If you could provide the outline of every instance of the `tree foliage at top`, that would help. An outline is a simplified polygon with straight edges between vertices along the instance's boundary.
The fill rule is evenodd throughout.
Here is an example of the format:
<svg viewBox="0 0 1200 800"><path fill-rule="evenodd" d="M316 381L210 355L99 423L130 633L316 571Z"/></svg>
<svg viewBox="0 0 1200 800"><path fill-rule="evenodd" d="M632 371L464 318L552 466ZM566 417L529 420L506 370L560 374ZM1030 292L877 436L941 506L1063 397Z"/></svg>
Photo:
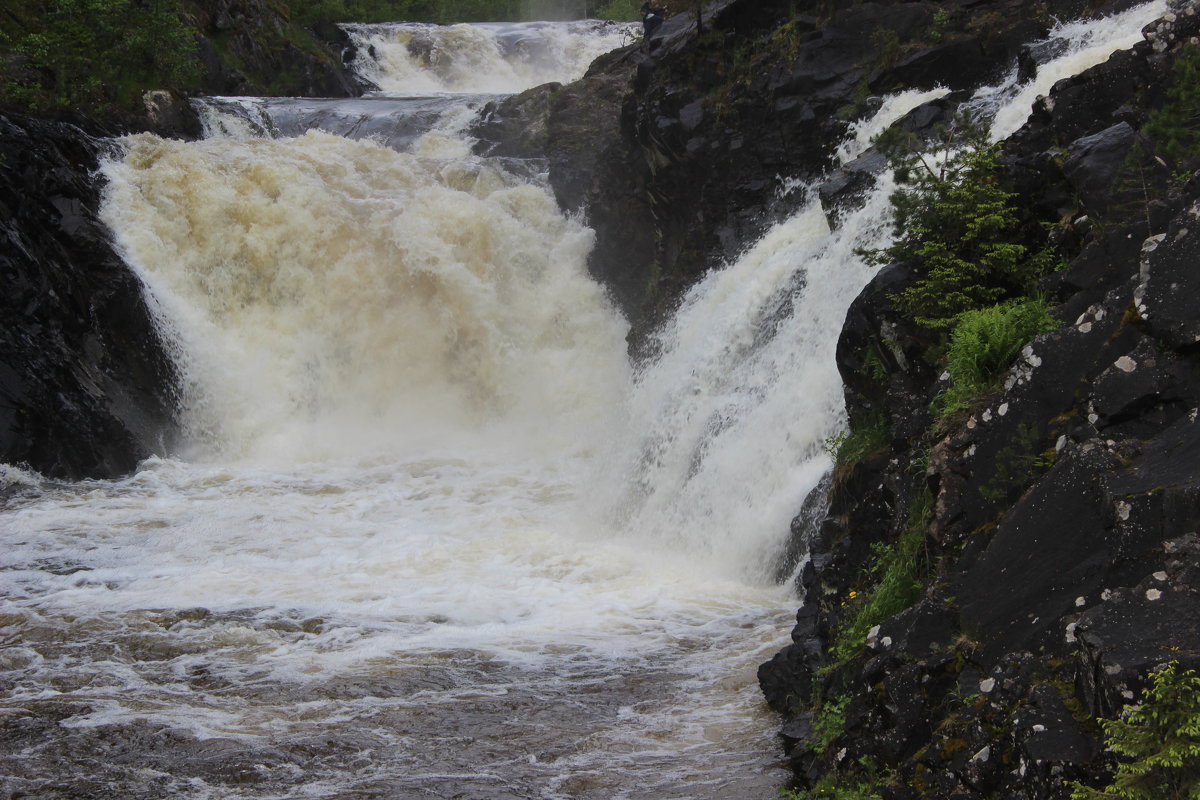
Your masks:
<svg viewBox="0 0 1200 800"><path fill-rule="evenodd" d="M198 78L199 70L194 36L182 19L179 0L29 0L14 3L4 11L0 37L0 88L8 102L36 109L59 107L100 108L129 105L142 89L167 87L190 88Z"/></svg>
<svg viewBox="0 0 1200 800"><path fill-rule="evenodd" d="M941 129L932 150L922 149L911 135L894 131L876 143L890 156L899 187L892 196L894 244L882 250L866 253L876 263L903 261L915 264L922 276L895 298L899 309L924 327L939 330L950 329L962 313L1028 294L1045 267L1044 258L1030 258L1010 194L997 181L999 144L988 142L984 130L963 114L952 124Z"/></svg>

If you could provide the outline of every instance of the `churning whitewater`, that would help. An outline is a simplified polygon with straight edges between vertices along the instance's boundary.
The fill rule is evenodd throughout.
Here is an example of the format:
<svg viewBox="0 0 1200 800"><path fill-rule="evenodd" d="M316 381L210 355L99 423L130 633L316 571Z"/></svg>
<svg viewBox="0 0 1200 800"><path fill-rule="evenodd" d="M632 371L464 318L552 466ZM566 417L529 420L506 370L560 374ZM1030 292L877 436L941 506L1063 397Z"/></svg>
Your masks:
<svg viewBox="0 0 1200 800"><path fill-rule="evenodd" d="M795 598L773 579L792 515L830 466L821 445L841 424L841 388L832 353L847 306L871 275L853 250L887 242L889 176L831 232L816 201L694 289L659 335L660 357L635 369L625 360L625 324L585 268L592 232L559 212L550 191L527 171L470 157L461 104L449 95L524 89L462 83L462 74L496 76L507 59L558 63L558 80L579 74L578 60L613 45L583 26L356 26L351 35L375 38L376 62L361 66L396 115L412 94L443 92L403 143L337 135L310 100L207 103L210 137L188 143L135 135L105 167L105 219L127 260L141 277L180 372L184 443L174 457L150 459L127 480L59 484L6 467L3 627L3 714L21 721L25 746L2 756L7 790L78 796L218 798L450 797L497 798L717 798L773 796L779 783L772 719L758 695L754 669L783 643ZM932 95L890 97L875 117L853 129L839 156L853 159L878 131ZM1093 25L1088 57L1105 58L1133 18ZM989 90L998 120L1023 101L1012 85ZM470 58L493 59L459 72L446 66L488 37Z"/></svg>

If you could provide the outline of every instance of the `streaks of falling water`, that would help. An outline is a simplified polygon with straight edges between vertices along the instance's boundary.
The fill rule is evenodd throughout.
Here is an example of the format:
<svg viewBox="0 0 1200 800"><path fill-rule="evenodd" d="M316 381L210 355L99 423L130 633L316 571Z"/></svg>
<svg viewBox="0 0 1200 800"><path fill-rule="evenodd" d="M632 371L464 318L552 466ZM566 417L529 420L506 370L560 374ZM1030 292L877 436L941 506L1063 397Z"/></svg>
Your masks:
<svg viewBox="0 0 1200 800"><path fill-rule="evenodd" d="M240 797L721 798L773 795L774 722L757 697L753 668L782 642L792 600L764 570L786 532L788 516L825 467L818 445L842 414L831 352L845 307L870 274L850 252L886 241L888 179L832 233L810 206L692 291L675 319L660 332L662 358L633 373L622 356L622 324L582 268L590 233L558 214L545 190L470 159L414 154L312 132L289 139L218 137L192 145L135 137L122 161L110 163L106 217L152 290L188 381L187 408L195 448L188 459L152 459L128 480L57 485L12 468L5 471L2 632L4 790L41 796ZM912 97L885 104L883 114L899 114ZM1097 22L1094 43L1113 32Z"/></svg>

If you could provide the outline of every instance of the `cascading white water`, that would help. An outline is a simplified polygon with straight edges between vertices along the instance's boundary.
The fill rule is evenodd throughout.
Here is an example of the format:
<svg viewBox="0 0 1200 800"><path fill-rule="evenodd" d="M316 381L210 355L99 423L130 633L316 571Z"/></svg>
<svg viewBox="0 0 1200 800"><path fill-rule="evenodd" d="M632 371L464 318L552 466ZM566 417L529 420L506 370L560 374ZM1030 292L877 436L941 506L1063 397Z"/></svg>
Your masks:
<svg viewBox="0 0 1200 800"><path fill-rule="evenodd" d="M413 23L344 26L357 48L355 67L360 75L378 87L383 94L407 94L453 92L516 93L550 81L565 82L580 78L596 56L631 42L630 25L587 20L563 23L497 23L442 26Z"/></svg>
<svg viewBox="0 0 1200 800"><path fill-rule="evenodd" d="M794 599L768 577L791 515L828 465L820 444L841 423L840 389L831 353L845 309L871 273L851 251L887 242L889 177L831 233L815 202L694 288L660 336L661 357L635 371L623 360L623 323L583 269L591 232L559 214L547 190L473 158L451 125L416 139L405 152L317 132L274 140L252 131L185 144L143 135L127 140L125 158L107 163L106 220L149 287L185 378L186 458L152 459L127 480L57 485L11 469L6 480L23 484L3 510L6 582L0 621L10 646L0 659L6 711L34 732L6 767L20 789L52 770L81 793L201 798L276 797L717 798L771 796L777 783L772 719L758 698L753 669L784 642ZM842 159L854 158L870 135L929 95L893 97L843 145ZM1097 43L1120 33L1101 22L1092 29Z"/></svg>
<svg viewBox="0 0 1200 800"><path fill-rule="evenodd" d="M1017 83L1015 73L1000 85L977 92L975 105L993 119L990 129L992 141L999 141L1013 134L1026 120L1033 102L1040 96L1046 94L1057 81L1072 76L1103 62L1116 51L1130 48L1143 39L1142 29L1168 11L1167 0L1156 0L1129 9L1098 24L1093 21L1078 21L1057 25L1051 33L1050 42L1062 43L1049 51L1058 54L1040 66L1035 77L1024 83Z"/></svg>
<svg viewBox="0 0 1200 800"><path fill-rule="evenodd" d="M592 234L561 215L546 189L516 181L486 164L397 153L374 144L312 132L292 139L246 141L220 138L189 144L145 135L129 142L126 159L105 166L109 187L106 220L169 314L184 355L186 418L196 441L229 456L244 452L298 459L400 446L414 435L428 439L476 429L495 418L528 418L526 427L556 443L580 436L617 397L624 380L622 345L625 328L584 269Z"/></svg>

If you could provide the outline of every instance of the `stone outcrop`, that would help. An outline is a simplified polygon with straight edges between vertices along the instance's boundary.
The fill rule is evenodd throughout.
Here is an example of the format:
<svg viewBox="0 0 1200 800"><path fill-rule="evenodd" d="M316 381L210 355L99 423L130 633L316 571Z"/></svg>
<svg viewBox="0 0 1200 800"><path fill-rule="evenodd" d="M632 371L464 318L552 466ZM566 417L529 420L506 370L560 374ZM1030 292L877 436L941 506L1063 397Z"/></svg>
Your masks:
<svg viewBox="0 0 1200 800"><path fill-rule="evenodd" d="M210 95L307 96L357 97L363 90L343 65L342 52L350 44L337 26L327 26L316 32L308 31L293 24L284 8L270 0L215 0L188 3L189 19L196 32L202 72L202 91Z"/></svg>
<svg viewBox="0 0 1200 800"><path fill-rule="evenodd" d="M1066 798L1068 779L1103 784L1107 763L1095 717L1113 717L1137 697L1153 668L1173 658L1193 669L1200 667L1196 642L1200 557L1195 533L1200 514L1200 361L1200 288L1194 274L1200 255L1200 159L1168 164L1145 123L1163 103L1183 43L1200 33L1200 13L1187 5L1148 29L1149 41L1053 88L1025 127L1004 144L1004 173L1031 220L1058 223L1053 239L1070 263L1041 285L1063 325L1028 344L996 393L934 427L928 409L943 384L921 360L930 336L900 319L890 300L916 273L910 265L895 264L880 271L849 311L838 352L851 422L882 416L890 432L887 450L846 468L832 489L830 513L811 540L811 567L802 577L808 603L798 616L792 644L759 670L767 701L789 719L781 733L801 786L833 773L862 776L863 759L893 776L874 784L887 798ZM879 623L856 656L830 652L839 630L873 582L871 543L894 543L915 519L923 532L923 582L915 605ZM817 740L818 683L825 698L848 697L843 727L830 743Z"/></svg>
<svg viewBox="0 0 1200 800"><path fill-rule="evenodd" d="M25 464L48 476L68 478L111 476L127 473L147 454L164 452L172 426L174 373L142 299L139 283L110 245L107 232L95 217L99 199L91 172L96 169L99 145L74 125L10 116L0 118L0 274L4 288L0 298L0 463Z"/></svg>

